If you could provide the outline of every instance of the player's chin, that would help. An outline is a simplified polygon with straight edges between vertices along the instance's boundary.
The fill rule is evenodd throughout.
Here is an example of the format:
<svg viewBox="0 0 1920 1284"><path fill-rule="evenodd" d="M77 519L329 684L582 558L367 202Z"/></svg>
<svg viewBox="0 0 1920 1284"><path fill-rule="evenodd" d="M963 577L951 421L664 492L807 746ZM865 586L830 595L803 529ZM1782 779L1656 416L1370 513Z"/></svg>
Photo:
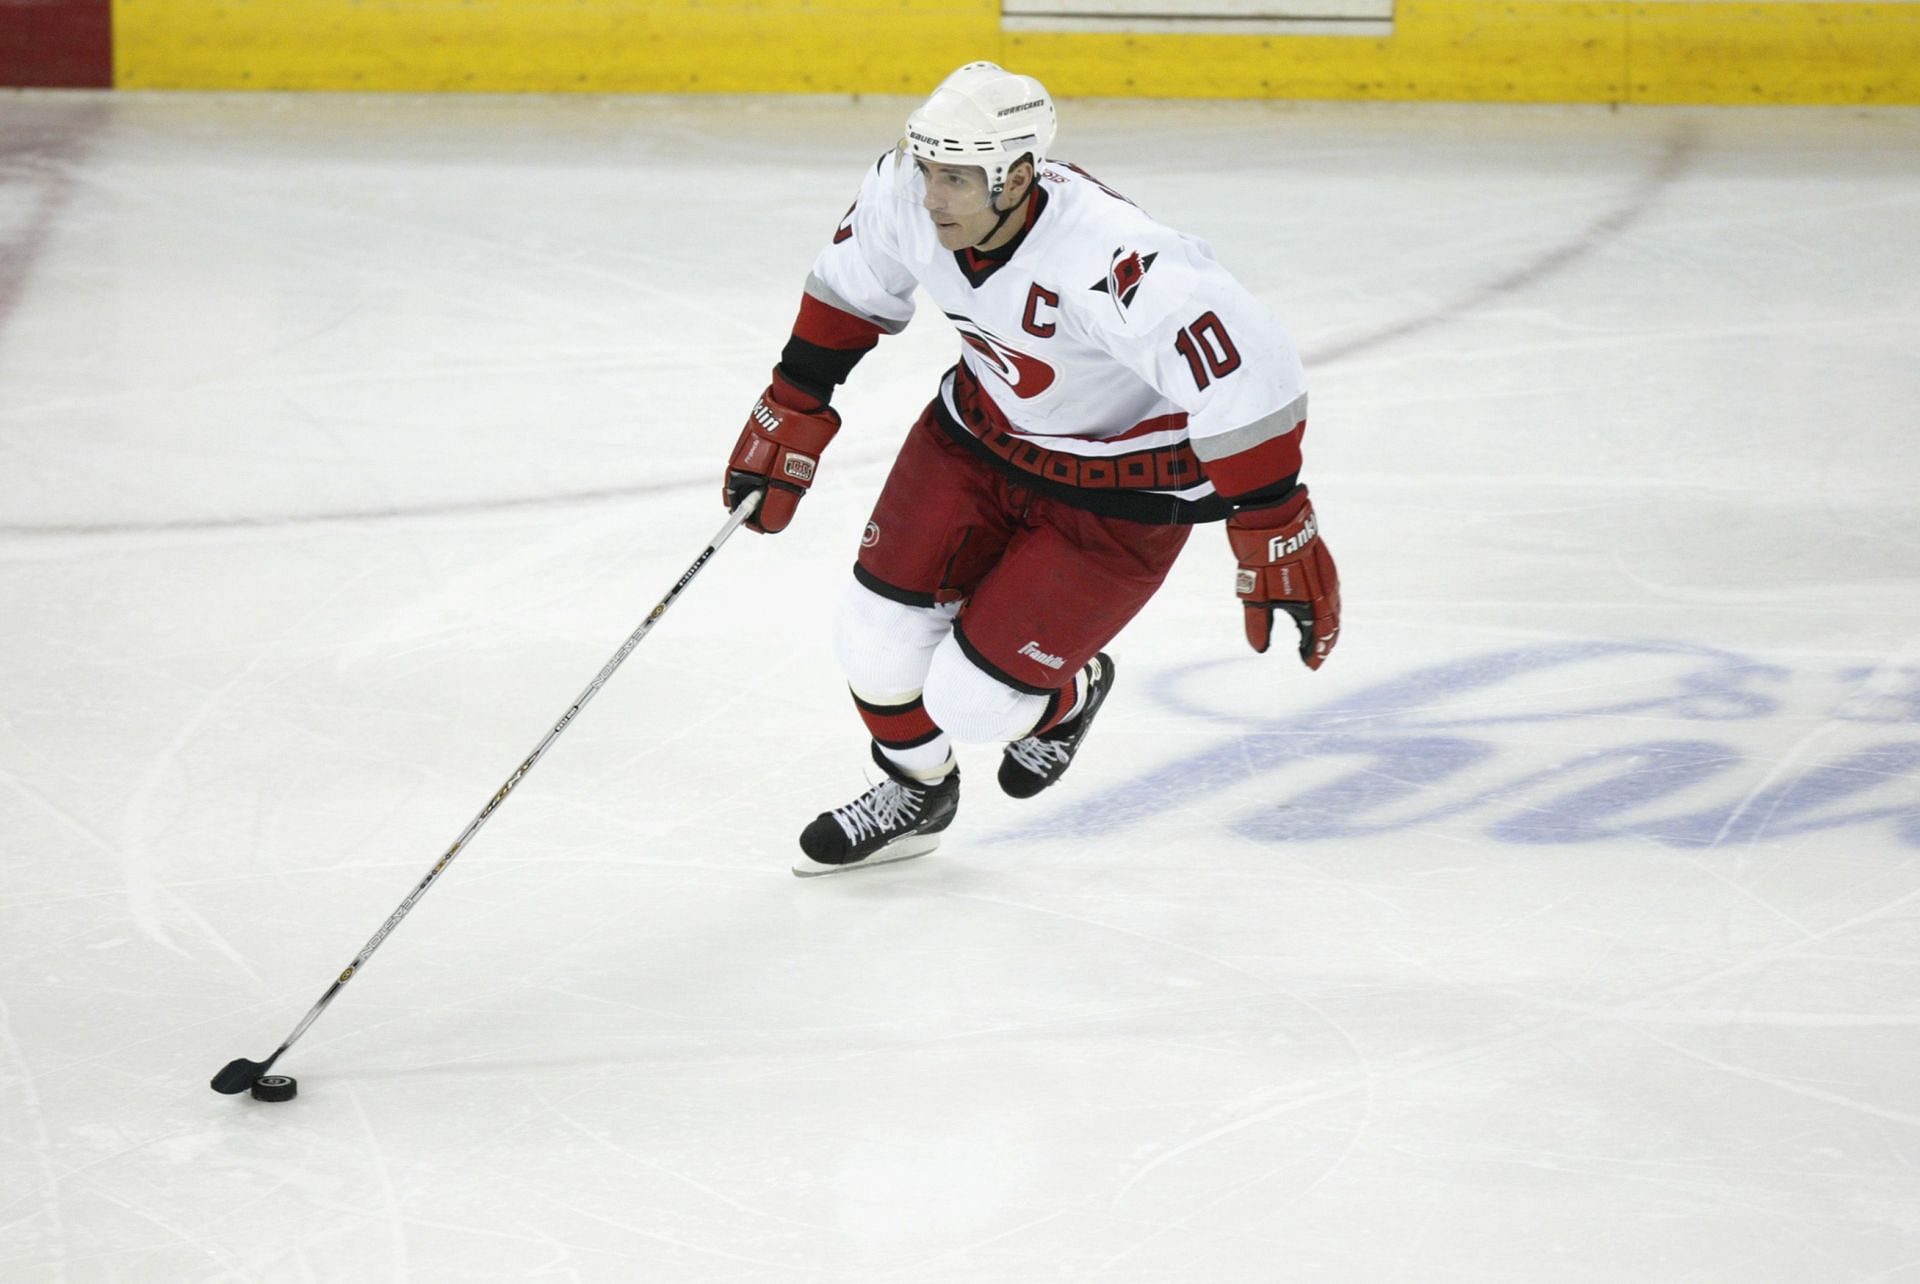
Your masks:
<svg viewBox="0 0 1920 1284"><path fill-rule="evenodd" d="M943 247L950 250L958 250L968 244L965 232L958 223L943 223L938 220L934 220L936 235Z"/></svg>

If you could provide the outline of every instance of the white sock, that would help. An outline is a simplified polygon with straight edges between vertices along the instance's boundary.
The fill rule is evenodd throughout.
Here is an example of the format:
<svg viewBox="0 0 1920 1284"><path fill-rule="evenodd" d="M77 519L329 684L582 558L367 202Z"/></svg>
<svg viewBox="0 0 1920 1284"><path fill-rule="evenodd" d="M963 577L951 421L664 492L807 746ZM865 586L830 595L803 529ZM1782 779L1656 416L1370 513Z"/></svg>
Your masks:
<svg viewBox="0 0 1920 1284"><path fill-rule="evenodd" d="M916 780L932 784L944 779L956 764L949 737L943 733L925 744L898 750L881 745L880 752L904 774Z"/></svg>

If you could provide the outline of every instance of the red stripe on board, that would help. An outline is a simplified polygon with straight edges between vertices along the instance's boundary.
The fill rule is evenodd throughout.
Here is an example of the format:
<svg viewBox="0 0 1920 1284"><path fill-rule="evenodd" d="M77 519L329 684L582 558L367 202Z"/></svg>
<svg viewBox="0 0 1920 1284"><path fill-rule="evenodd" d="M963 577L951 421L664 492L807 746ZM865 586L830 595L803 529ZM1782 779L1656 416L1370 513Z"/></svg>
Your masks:
<svg viewBox="0 0 1920 1284"><path fill-rule="evenodd" d="M111 88L113 80L111 0L0 0L0 87Z"/></svg>

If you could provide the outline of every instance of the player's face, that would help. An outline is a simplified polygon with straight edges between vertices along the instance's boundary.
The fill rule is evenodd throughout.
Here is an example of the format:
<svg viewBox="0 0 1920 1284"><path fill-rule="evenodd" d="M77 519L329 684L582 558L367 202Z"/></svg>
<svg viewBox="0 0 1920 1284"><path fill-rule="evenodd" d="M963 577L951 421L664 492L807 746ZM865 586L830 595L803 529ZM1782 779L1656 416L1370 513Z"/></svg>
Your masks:
<svg viewBox="0 0 1920 1284"><path fill-rule="evenodd" d="M999 214L992 206L985 173L982 168L933 164L915 160L920 187L924 189L919 201L933 222L940 245L949 250L957 250L976 244L994 230Z"/></svg>

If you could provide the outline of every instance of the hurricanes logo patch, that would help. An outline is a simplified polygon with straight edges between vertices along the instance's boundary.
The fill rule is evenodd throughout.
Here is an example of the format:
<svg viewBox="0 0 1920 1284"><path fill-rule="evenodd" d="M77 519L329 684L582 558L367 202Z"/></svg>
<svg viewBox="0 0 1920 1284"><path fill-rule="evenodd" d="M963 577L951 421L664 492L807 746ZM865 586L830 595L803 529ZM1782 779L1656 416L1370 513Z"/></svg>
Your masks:
<svg viewBox="0 0 1920 1284"><path fill-rule="evenodd" d="M1145 276L1157 258L1157 253L1142 255L1123 246L1114 250L1106 278L1090 288L1094 291L1108 294L1122 313L1131 304Z"/></svg>
<svg viewBox="0 0 1920 1284"><path fill-rule="evenodd" d="M1052 385L1058 375L1054 368L1042 360L1020 351L986 330L968 317L953 313L947 313L966 345L981 358L984 365L1006 382L1017 397L1027 399L1037 396Z"/></svg>

